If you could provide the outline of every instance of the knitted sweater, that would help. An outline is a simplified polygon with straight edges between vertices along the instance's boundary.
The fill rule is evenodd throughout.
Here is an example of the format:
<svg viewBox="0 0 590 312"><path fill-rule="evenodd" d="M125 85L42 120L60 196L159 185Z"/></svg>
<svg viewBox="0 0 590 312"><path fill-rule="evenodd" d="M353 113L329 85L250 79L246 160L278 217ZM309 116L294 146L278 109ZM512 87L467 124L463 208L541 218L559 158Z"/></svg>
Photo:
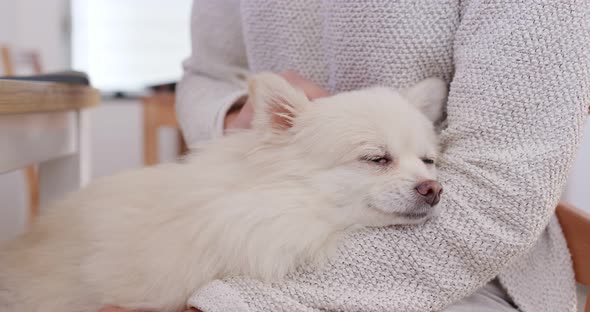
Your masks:
<svg viewBox="0 0 590 312"><path fill-rule="evenodd" d="M441 216L421 226L369 229L349 235L337 254L321 271L303 267L280 283L269 285L244 277L216 281L196 292L190 302L207 312L238 311L435 311L470 294L496 276L522 311L575 311L574 281L570 256L554 212L580 140L582 126L590 99L590 2L545 0L458 1L376 0L367 1L313 0L284 1L262 0L196 0L192 20L193 54L185 63L185 75L178 89L178 111L181 124L189 144L221 135L224 115L233 102L244 93L244 79L249 72L295 69L334 93L373 85L406 86L429 76L443 77L451 84L447 107L447 126L441 133L444 150L440 159L439 178L445 189Z"/></svg>

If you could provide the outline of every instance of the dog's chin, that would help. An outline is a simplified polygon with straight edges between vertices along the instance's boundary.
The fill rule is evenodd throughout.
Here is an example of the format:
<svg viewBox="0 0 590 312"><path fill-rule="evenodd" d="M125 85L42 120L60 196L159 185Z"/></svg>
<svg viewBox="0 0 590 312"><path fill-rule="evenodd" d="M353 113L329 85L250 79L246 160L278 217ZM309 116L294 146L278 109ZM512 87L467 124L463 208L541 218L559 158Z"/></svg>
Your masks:
<svg viewBox="0 0 590 312"><path fill-rule="evenodd" d="M411 211L403 213L395 213L396 217L400 220L399 224L415 224L424 222L429 219L435 216L437 209L430 206L427 210L423 211Z"/></svg>
<svg viewBox="0 0 590 312"><path fill-rule="evenodd" d="M384 223L388 223L385 225L415 224L422 223L438 214L437 206L432 207L428 205L418 205L415 207L401 211L400 210L384 209L375 206L369 203L369 208L375 210L384 217Z"/></svg>

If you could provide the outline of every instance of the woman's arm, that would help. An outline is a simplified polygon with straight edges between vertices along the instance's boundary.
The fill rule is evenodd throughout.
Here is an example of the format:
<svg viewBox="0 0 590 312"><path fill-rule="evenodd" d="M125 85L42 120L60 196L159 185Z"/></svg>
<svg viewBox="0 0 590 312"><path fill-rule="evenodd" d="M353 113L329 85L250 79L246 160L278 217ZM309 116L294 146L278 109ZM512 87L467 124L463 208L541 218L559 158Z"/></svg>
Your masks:
<svg viewBox="0 0 590 312"><path fill-rule="evenodd" d="M177 93L177 115L184 135L188 145L222 135L226 118L226 114L232 106L241 104L246 88L245 80L248 74L246 54L242 36L239 0L194 0L191 18L191 31L192 55L183 63L184 75L178 86Z"/></svg>

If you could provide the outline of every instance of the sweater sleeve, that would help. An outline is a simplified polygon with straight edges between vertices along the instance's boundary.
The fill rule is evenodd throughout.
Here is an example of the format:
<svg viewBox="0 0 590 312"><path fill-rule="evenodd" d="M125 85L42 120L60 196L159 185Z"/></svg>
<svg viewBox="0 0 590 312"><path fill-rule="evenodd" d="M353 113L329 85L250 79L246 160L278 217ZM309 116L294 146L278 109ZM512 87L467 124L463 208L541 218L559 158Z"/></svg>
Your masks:
<svg viewBox="0 0 590 312"><path fill-rule="evenodd" d="M246 278L235 278L215 282L194 294L189 302L207 312L229 311L435 311L472 293L496 276L512 261L526 254L543 232L553 214L580 141L582 127L590 101L590 50L589 3L584 1L555 2L549 1L474 1L463 1L460 24L455 33L454 53L455 73L451 82L447 108L447 127L441 134L443 146L439 177L445 189L440 216L423 225L369 229L352 234L344 242L338 255L319 271L303 268L281 283L268 285Z"/></svg>
<svg viewBox="0 0 590 312"><path fill-rule="evenodd" d="M191 17L191 29L192 55L183 63L184 75L179 84L177 94L177 114L183 133L189 146L193 145L198 142L222 135L224 118L227 111L239 98L246 94L247 61L241 28L240 7L238 0L221 0L217 1L195 0L193 6Z"/></svg>

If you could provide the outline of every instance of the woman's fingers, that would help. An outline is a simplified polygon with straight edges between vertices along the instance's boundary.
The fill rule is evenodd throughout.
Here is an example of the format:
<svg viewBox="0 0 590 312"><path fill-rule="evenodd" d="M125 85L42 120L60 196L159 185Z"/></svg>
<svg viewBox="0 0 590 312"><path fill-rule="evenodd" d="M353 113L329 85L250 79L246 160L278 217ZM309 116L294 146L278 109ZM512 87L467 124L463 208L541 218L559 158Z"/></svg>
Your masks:
<svg viewBox="0 0 590 312"><path fill-rule="evenodd" d="M303 77L296 72L292 70L288 70L281 73L280 75L292 85L297 88L302 90L310 100L312 100L323 97L330 96L329 92L318 85L314 82Z"/></svg>

